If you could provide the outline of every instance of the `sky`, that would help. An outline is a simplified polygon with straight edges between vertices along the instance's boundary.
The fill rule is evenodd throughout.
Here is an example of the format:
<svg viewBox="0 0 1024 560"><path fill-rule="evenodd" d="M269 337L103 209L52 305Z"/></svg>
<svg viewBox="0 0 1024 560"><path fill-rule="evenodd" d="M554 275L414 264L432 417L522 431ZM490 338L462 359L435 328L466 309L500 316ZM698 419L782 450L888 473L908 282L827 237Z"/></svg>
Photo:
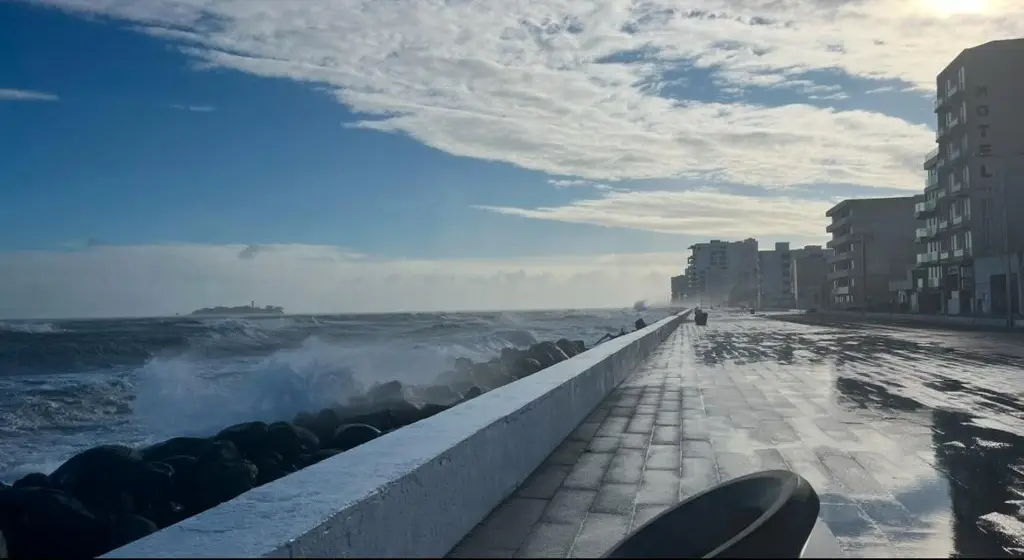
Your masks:
<svg viewBox="0 0 1024 560"><path fill-rule="evenodd" d="M935 147L933 103L936 74L961 50L987 41L1024 36L1024 4L1016 0L388 0L18 0L0 3L0 318L168 315L211 305L274 304L299 313L630 306L635 299L666 300L671 276L682 272L690 243L754 237L767 247L780 240L799 246L825 242L825 210L842 198L909 195L923 190L922 156Z"/></svg>

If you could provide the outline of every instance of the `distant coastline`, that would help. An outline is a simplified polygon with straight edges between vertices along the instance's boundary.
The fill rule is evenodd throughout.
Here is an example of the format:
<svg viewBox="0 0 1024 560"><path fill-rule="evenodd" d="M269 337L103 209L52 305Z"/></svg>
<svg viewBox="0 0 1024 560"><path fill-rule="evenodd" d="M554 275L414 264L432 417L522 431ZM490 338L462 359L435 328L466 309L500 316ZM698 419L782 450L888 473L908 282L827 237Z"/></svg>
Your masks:
<svg viewBox="0 0 1024 560"><path fill-rule="evenodd" d="M232 307L226 306L219 306L199 309L189 314L193 316L202 315L214 315L218 316L231 315L252 315L256 314L263 315L281 315L285 313L282 307L269 305L262 307L256 307L253 301L249 306L236 306Z"/></svg>

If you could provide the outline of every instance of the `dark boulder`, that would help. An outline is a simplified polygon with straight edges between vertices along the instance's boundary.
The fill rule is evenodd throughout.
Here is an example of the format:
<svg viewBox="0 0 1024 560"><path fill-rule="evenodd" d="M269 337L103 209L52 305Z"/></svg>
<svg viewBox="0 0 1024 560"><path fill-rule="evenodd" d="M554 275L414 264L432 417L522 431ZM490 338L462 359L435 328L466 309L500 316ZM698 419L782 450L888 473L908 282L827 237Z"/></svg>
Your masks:
<svg viewBox="0 0 1024 560"><path fill-rule="evenodd" d="M338 454L342 452L342 451L338 449L332 449L328 448L324 449L321 449L312 455L317 462L325 460Z"/></svg>
<svg viewBox="0 0 1024 560"><path fill-rule="evenodd" d="M232 442L228 440L221 440L219 441L214 441L206 451L197 458L197 468L199 464L215 462L232 462L240 460L243 458L236 445Z"/></svg>
<svg viewBox="0 0 1024 560"><path fill-rule="evenodd" d="M190 486L191 491L181 496L182 504L193 514L206 510L236 497L256 486L258 479L258 469L251 461L240 460L215 460L199 461L193 474Z"/></svg>
<svg viewBox="0 0 1024 560"><path fill-rule="evenodd" d="M463 394L463 399L464 401L472 399L483 394L483 390L478 387L472 387Z"/></svg>
<svg viewBox="0 0 1024 560"><path fill-rule="evenodd" d="M531 357L519 357L516 361L510 373L518 379L531 375L542 370L544 367L539 361Z"/></svg>
<svg viewBox="0 0 1024 560"><path fill-rule="evenodd" d="M231 441L244 457L252 457L257 456L264 451L265 441L267 437L269 428L265 422L257 421L233 425L219 432L213 439L216 441Z"/></svg>
<svg viewBox="0 0 1024 560"><path fill-rule="evenodd" d="M257 458L252 461L258 470L257 485L262 485L284 477L296 470L291 465L286 463L284 458L276 453L271 453Z"/></svg>
<svg viewBox="0 0 1024 560"><path fill-rule="evenodd" d="M54 487L67 492L88 506L109 513L134 513L138 501L144 501L149 492L146 486L155 476L143 461L140 453L131 448L120 445L103 445L86 450L74 456L59 467L49 477Z"/></svg>
<svg viewBox="0 0 1024 560"><path fill-rule="evenodd" d="M277 422L270 425L264 439L261 443L263 452L273 452L290 461L301 454L316 452L320 446L319 439L316 434L309 430L287 422Z"/></svg>
<svg viewBox="0 0 1024 560"><path fill-rule="evenodd" d="M331 448L346 451L370 441L382 435L381 430L371 425L365 424L354 423L340 426L337 430L332 440Z"/></svg>
<svg viewBox="0 0 1024 560"><path fill-rule="evenodd" d="M140 450L140 454L145 461L153 461L160 462L167 458L172 457L181 456L198 457L208 450L212 444L211 440L206 438L186 437L176 437L147 447Z"/></svg>
<svg viewBox="0 0 1024 560"><path fill-rule="evenodd" d="M452 388L444 385L434 385L426 387L422 394L423 399L428 403L436 405L450 405L456 403L460 397Z"/></svg>
<svg viewBox="0 0 1024 560"><path fill-rule="evenodd" d="M42 473L31 473L22 477L14 482L14 488L27 488L31 487L40 488L52 488L53 486L50 478L46 475Z"/></svg>
<svg viewBox="0 0 1024 560"><path fill-rule="evenodd" d="M567 358L570 358L581 353L575 343L566 338L562 338L555 343L560 350L564 353Z"/></svg>
<svg viewBox="0 0 1024 560"><path fill-rule="evenodd" d="M33 487L10 490L16 496L11 496L4 512L7 524L3 529L6 541L8 556L15 558L33 558L94 557L109 551L105 523L77 499L68 494L54 489Z"/></svg>
<svg viewBox="0 0 1024 560"><path fill-rule="evenodd" d="M378 384L370 388L366 395L369 402L374 403L382 403L394 401L399 401L404 399L403 386L401 382L394 380L382 384Z"/></svg>
<svg viewBox="0 0 1024 560"><path fill-rule="evenodd" d="M575 345L577 350L577 354L585 352L587 348L585 341L581 340L576 340L571 342Z"/></svg>
<svg viewBox="0 0 1024 560"><path fill-rule="evenodd" d="M306 423L295 422L296 425L304 427L314 433L320 441L329 441L338 427L342 424L342 420L337 411L332 408L325 408L321 410Z"/></svg>
<svg viewBox="0 0 1024 560"><path fill-rule="evenodd" d="M156 523L144 517L137 515L118 515L111 518L109 523L108 544L109 549L115 549L156 532L159 528Z"/></svg>

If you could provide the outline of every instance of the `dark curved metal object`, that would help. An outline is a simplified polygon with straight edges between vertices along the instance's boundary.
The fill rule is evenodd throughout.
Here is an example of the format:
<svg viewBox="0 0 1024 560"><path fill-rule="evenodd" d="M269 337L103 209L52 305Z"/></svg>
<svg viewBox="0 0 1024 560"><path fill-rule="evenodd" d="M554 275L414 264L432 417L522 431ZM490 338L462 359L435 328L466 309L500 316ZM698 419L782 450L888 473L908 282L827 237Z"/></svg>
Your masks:
<svg viewBox="0 0 1024 560"><path fill-rule="evenodd" d="M798 474L784 470L770 470L744 476L728 481L696 495L667 510L633 532L606 554L605 558L796 558L801 556L814 528L820 509L819 498L809 483Z"/></svg>

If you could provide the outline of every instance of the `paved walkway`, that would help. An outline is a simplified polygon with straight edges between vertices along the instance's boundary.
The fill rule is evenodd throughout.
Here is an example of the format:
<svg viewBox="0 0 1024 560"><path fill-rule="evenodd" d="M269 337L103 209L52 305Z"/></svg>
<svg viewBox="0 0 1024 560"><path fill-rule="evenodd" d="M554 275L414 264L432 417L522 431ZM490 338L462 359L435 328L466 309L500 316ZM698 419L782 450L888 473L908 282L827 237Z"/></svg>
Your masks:
<svg viewBox="0 0 1024 560"><path fill-rule="evenodd" d="M918 346L905 335L893 340L878 334L787 323L742 315L713 315L709 327L682 326L559 447L521 488L462 541L451 556L593 557L604 553L630 530L677 501L724 480L762 469L788 468L807 478L822 498L822 516L849 557L1019 555L1023 549L1014 547L1015 522L1024 529L1019 511L999 512L999 502L1022 504L1024 482L1011 475L1024 452L1024 441L991 428L991 424L1009 425L1024 407L1002 403L1018 365L987 366L984 356L938 351L928 337ZM985 400L1002 410L989 409L988 428L975 426L958 406L974 406ZM963 389L972 370L987 370L988 393ZM984 449L1005 451L1008 446L1018 450L1017 456L984 456ZM1001 497L992 498L993 485L1002 487ZM1005 494L1019 486L1019 495Z"/></svg>

